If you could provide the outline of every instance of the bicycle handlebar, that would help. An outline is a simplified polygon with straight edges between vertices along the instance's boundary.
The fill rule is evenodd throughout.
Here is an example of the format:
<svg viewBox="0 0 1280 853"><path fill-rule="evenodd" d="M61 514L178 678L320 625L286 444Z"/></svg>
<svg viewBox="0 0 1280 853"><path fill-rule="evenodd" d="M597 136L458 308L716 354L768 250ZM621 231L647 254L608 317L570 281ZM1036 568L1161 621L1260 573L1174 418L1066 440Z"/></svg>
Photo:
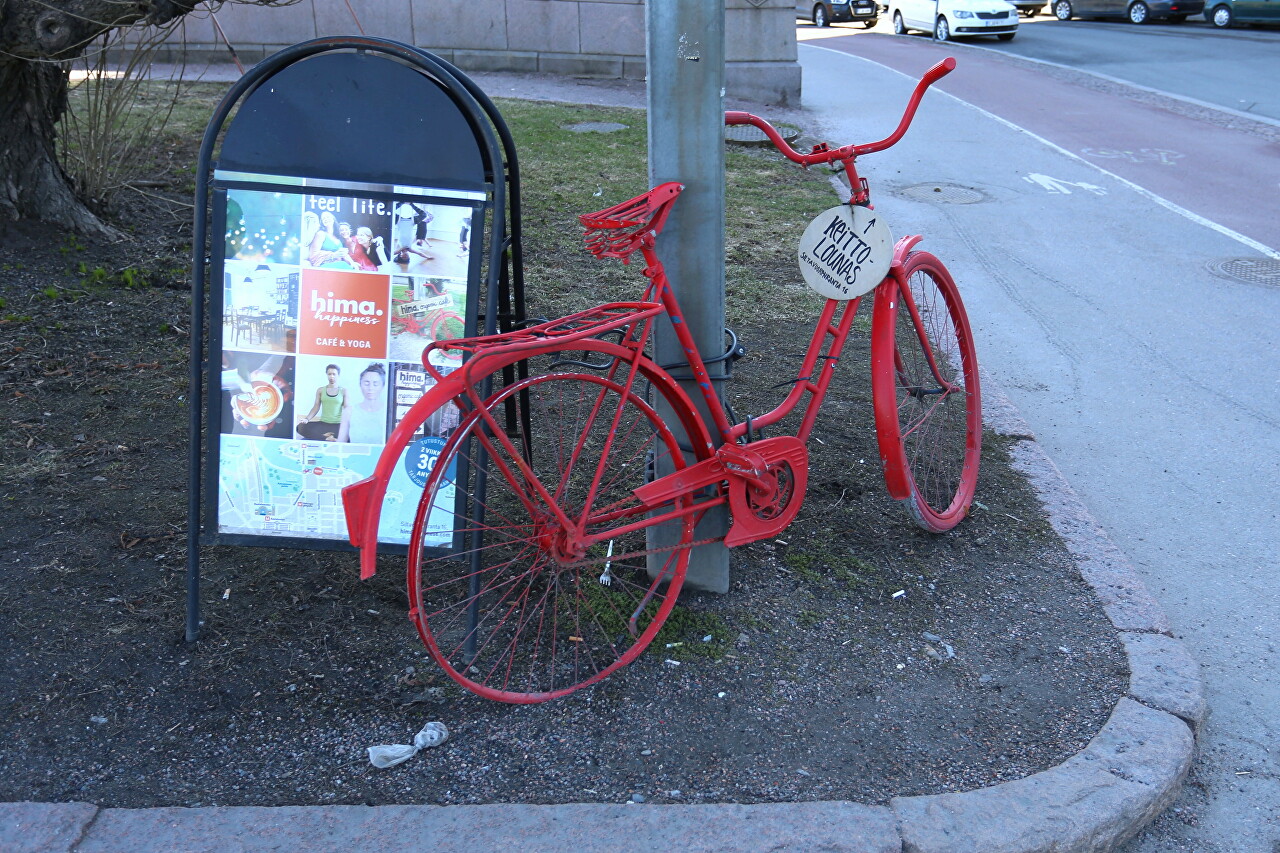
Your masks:
<svg viewBox="0 0 1280 853"><path fill-rule="evenodd" d="M769 122L752 114L741 111L726 111L725 124L729 126L749 124L761 130L778 149L789 159L804 166L833 162L837 160L847 161L864 154L885 150L898 142L911 124L921 99L928 87L955 69L957 63L953 57L947 57L929 69L916 84L898 127L890 136L877 142L844 146L836 149L818 148L811 154L801 154L788 143Z"/></svg>

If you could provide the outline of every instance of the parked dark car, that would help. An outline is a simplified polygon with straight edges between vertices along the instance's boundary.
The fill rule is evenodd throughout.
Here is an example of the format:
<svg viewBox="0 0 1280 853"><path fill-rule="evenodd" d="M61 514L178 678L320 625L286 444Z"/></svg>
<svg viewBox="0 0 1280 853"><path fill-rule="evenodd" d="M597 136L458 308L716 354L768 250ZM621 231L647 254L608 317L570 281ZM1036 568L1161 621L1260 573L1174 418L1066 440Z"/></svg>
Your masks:
<svg viewBox="0 0 1280 853"><path fill-rule="evenodd" d="M798 16L807 17L818 27L826 27L833 23L850 22L861 22L868 29L876 24L880 8L878 0L797 0L796 11Z"/></svg>
<svg viewBox="0 0 1280 853"><path fill-rule="evenodd" d="M1174 23L1182 23L1188 16L1203 13L1206 0L1053 0L1052 9L1057 20L1066 21L1073 17L1082 18L1124 18L1135 24L1147 23L1152 20L1167 20Z"/></svg>
<svg viewBox="0 0 1280 853"><path fill-rule="evenodd" d="M1237 24L1269 24L1280 25L1280 0L1209 0L1206 6L1205 18L1216 27L1225 28Z"/></svg>

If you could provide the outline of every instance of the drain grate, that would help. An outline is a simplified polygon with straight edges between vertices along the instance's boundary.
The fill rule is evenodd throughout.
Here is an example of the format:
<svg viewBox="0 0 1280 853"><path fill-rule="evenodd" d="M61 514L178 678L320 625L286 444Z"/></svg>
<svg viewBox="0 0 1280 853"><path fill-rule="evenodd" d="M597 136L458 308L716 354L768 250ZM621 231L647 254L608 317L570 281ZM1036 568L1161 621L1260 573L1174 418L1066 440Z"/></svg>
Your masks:
<svg viewBox="0 0 1280 853"><path fill-rule="evenodd" d="M920 201L936 203L965 204L971 204L985 201L986 197L983 193L970 188L949 184L927 183L906 187L900 193Z"/></svg>
<svg viewBox="0 0 1280 853"><path fill-rule="evenodd" d="M581 133L595 132L602 133L609 133L627 129L628 125L612 122L601 122L590 121L567 125L561 127L572 132Z"/></svg>
<svg viewBox="0 0 1280 853"><path fill-rule="evenodd" d="M1280 286L1280 259L1249 257L1235 257L1212 260L1208 264L1208 269L1214 274L1246 283Z"/></svg>

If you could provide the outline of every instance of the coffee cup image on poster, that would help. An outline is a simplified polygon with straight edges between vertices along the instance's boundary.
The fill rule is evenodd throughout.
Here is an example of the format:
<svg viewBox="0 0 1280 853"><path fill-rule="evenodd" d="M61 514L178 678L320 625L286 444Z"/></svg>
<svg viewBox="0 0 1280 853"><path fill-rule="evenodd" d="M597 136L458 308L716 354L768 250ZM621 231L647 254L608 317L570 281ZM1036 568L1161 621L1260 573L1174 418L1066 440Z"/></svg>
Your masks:
<svg viewBox="0 0 1280 853"><path fill-rule="evenodd" d="M374 197L232 188L227 190L221 297L221 382L218 424L218 530L223 533L344 540L347 536L340 489L372 474L388 435L432 382L421 366L422 349L437 336L457 337L464 333L470 246L470 206ZM456 406L453 418L438 412L418 431L391 478L378 537L384 543L407 544L422 495L424 466L430 468L457 420ZM429 545L448 546L452 540L454 488L450 480L439 489L429 523ZM457 365L442 357L437 368L445 372Z"/></svg>

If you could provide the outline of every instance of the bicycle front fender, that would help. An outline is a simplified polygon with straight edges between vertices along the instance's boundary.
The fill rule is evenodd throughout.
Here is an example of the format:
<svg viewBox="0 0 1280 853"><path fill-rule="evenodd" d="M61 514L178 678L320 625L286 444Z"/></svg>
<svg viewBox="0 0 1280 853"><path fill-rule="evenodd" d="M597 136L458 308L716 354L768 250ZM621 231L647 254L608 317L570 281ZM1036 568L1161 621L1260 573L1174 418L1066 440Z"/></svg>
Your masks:
<svg viewBox="0 0 1280 853"><path fill-rule="evenodd" d="M872 321L872 374L876 374L876 362L894 357L894 328L896 321L895 303L900 285L905 285L903 272L906 259L923 239L923 235L905 235L895 242L890 272L876 288ZM911 484L904 467L896 456L887 456L882 449L896 443L896 433L891 425L896 421L896 411L877 407L875 414L875 426L881 454L881 465L887 491L892 499L900 501L911 497Z"/></svg>
<svg viewBox="0 0 1280 853"><path fill-rule="evenodd" d="M917 244L923 240L923 235L906 235L897 240L894 246L891 270L891 275L895 271L901 269L901 265Z"/></svg>
<svg viewBox="0 0 1280 853"><path fill-rule="evenodd" d="M378 532L381 510L390 479L401 456L419 428L433 413L465 390L461 377L453 381L447 377L427 391L410 409L400 423L391 433L375 467L374 475L342 488L342 499L348 530L349 541L360 550L361 580L367 579L375 574Z"/></svg>

